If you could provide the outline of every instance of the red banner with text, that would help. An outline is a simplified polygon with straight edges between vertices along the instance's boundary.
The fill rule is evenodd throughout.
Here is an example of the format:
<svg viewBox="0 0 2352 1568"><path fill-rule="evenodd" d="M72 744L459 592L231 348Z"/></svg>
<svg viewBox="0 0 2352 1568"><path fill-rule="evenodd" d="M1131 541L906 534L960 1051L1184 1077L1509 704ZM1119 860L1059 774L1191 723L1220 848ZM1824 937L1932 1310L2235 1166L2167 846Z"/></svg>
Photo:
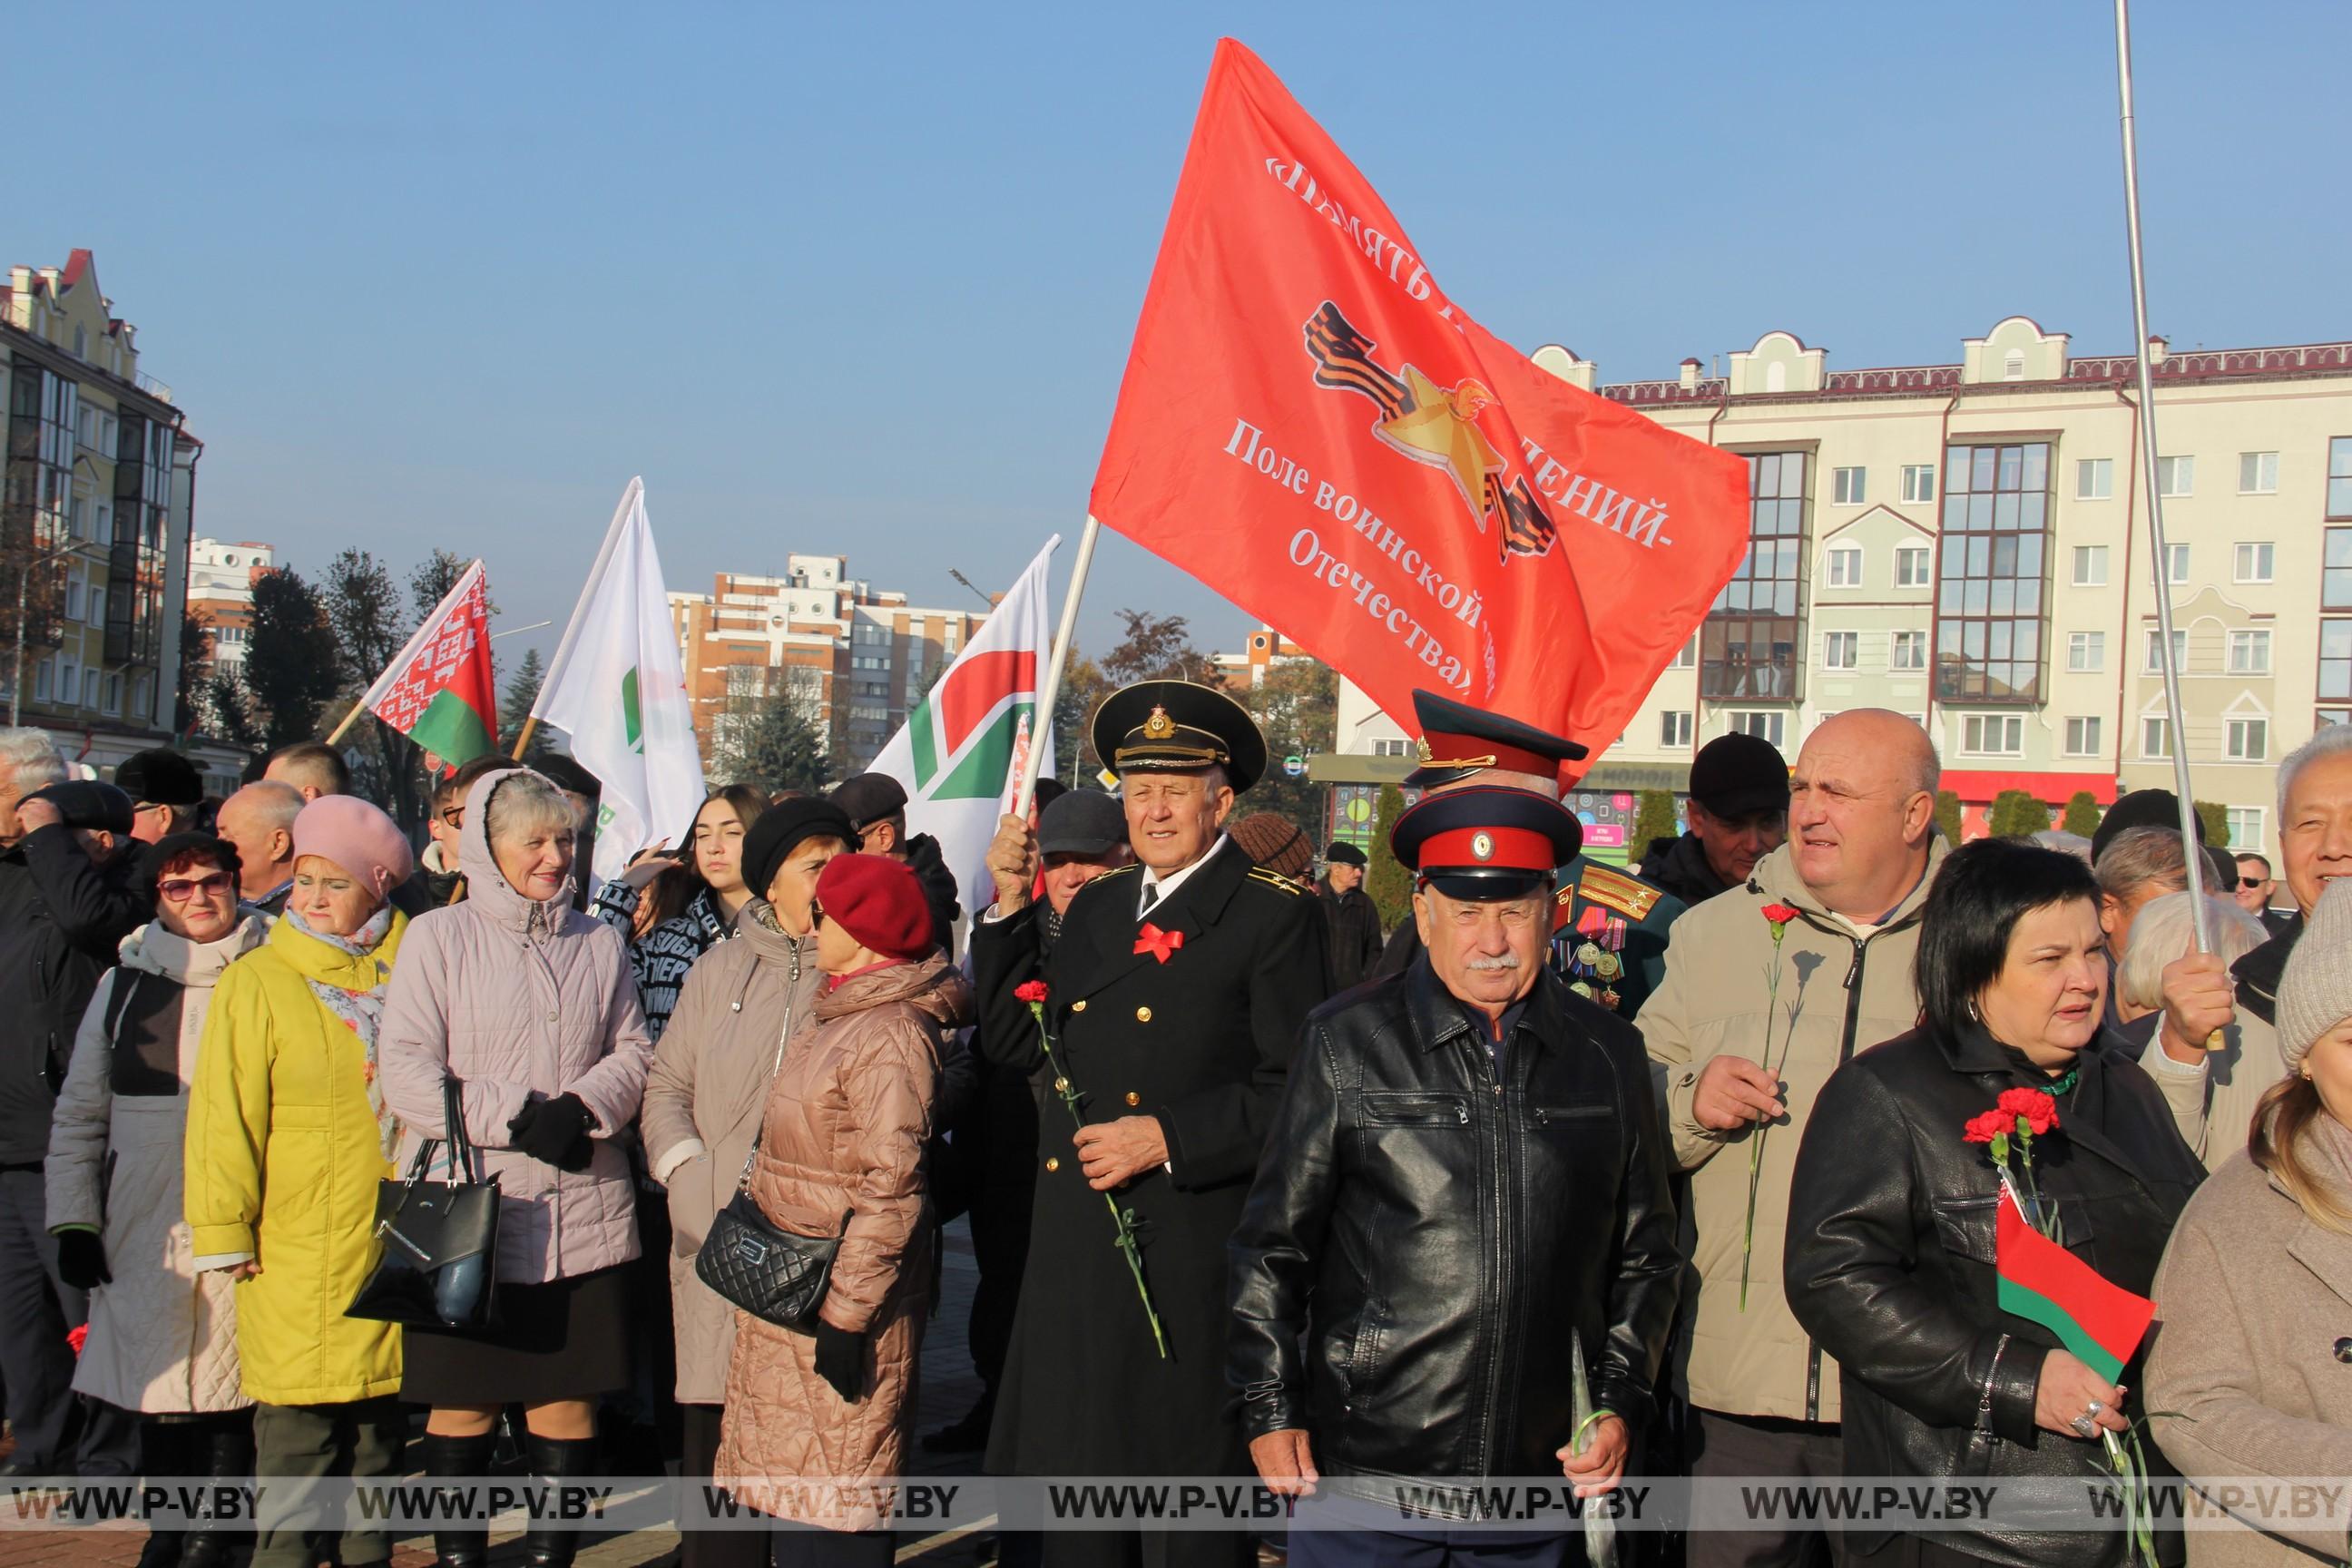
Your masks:
<svg viewBox="0 0 2352 1568"><path fill-rule="evenodd" d="M1213 587L1354 680L1411 732L1410 689L1421 686L1581 741L1597 755L1618 736L1742 558L1748 536L1745 462L1553 376L1480 327L1444 293L1379 195L1256 56L1229 38L1219 43L1092 492L1093 515ZM1495 232L1507 232L1509 200L1496 201Z"/></svg>

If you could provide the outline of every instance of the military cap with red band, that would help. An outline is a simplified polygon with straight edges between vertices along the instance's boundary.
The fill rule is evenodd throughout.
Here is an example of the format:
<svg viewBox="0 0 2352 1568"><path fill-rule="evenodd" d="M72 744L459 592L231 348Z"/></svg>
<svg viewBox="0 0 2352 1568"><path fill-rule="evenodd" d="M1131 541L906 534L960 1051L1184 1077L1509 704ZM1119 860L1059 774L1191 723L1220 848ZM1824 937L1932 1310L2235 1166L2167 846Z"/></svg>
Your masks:
<svg viewBox="0 0 2352 1568"><path fill-rule="evenodd" d="M1496 786L1468 786L1429 795L1402 815L1391 831L1391 847L1399 861L1447 896L1466 900L1488 900L1550 892L1557 867L1575 857L1581 846L1581 826L1574 814L1555 801L1529 790Z"/></svg>
<svg viewBox="0 0 2352 1568"><path fill-rule="evenodd" d="M1480 770L1496 768L1556 780L1561 763L1580 761L1590 755L1585 746L1502 715L1474 708L1418 688L1412 693L1415 719L1423 732L1417 749L1419 767L1403 781L1409 787L1424 788L1457 782Z"/></svg>

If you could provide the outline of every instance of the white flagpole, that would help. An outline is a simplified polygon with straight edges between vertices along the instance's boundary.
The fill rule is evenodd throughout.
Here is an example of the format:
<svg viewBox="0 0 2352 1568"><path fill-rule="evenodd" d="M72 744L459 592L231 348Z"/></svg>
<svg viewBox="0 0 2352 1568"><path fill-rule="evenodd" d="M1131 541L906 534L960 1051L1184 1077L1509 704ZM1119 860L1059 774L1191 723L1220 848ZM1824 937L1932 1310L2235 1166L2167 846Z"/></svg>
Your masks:
<svg viewBox="0 0 2352 1568"><path fill-rule="evenodd" d="M2139 211L2128 0L2115 0L2126 202L2137 346L2137 383L2140 404L2140 457L2148 507L2150 556L2159 636L2158 658L2165 692L2195 940L2199 952L2211 952L2211 935L2204 902L2204 856L2198 835L2178 668L2174 654L2168 557L2162 514Z"/></svg>
<svg viewBox="0 0 2352 1568"><path fill-rule="evenodd" d="M1036 722L1041 730L1053 724L1053 713L1073 637L1075 623L1101 525L1088 513L1080 536L1072 572L1050 656L1050 666L1038 688ZM1037 783L1036 767L1045 749L1033 736L1013 805L1012 815L1026 819L1032 805ZM1084 737L1073 738L1071 744L1082 747Z"/></svg>

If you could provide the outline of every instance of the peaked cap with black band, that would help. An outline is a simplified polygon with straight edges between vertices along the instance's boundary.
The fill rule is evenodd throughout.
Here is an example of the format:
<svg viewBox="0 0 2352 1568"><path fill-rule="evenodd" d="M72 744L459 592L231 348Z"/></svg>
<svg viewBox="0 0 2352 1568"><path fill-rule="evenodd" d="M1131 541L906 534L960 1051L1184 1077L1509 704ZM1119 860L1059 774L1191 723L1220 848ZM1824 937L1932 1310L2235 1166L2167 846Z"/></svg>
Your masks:
<svg viewBox="0 0 2352 1568"><path fill-rule="evenodd" d="M1236 795L1246 791L1264 773L1267 758L1265 740L1246 709L1219 690L1180 679L1138 681L1110 693L1097 709L1089 728L1094 749L1114 773L1192 771L1219 766Z"/></svg>
<svg viewBox="0 0 2352 1568"><path fill-rule="evenodd" d="M1580 761L1590 754L1585 746L1500 714L1476 709L1417 688L1412 693L1415 717L1423 734L1416 749L1420 765L1402 781L1409 787L1423 789L1459 782L1482 770L1501 769L1557 780L1561 763Z"/></svg>
<svg viewBox="0 0 2352 1568"><path fill-rule="evenodd" d="M1447 897L1464 900L1490 900L1551 893L1557 866L1572 859L1580 850L1583 828L1575 815L1559 803L1531 790L1496 786L1473 786L1427 795L1399 817L1391 833L1391 849L1400 862Z"/></svg>

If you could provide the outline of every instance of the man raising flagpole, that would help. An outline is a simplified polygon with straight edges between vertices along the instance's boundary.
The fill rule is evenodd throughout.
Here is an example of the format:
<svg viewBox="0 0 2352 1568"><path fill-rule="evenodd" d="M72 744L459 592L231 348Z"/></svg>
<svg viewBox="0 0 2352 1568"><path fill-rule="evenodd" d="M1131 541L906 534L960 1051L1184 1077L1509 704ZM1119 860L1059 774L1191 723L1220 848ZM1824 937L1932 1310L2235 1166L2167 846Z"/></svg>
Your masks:
<svg viewBox="0 0 2352 1568"><path fill-rule="evenodd" d="M530 716L566 731L572 754L603 785L592 870L600 880L617 877L637 853L682 830L701 805L706 789L664 584L639 478L628 482Z"/></svg>

